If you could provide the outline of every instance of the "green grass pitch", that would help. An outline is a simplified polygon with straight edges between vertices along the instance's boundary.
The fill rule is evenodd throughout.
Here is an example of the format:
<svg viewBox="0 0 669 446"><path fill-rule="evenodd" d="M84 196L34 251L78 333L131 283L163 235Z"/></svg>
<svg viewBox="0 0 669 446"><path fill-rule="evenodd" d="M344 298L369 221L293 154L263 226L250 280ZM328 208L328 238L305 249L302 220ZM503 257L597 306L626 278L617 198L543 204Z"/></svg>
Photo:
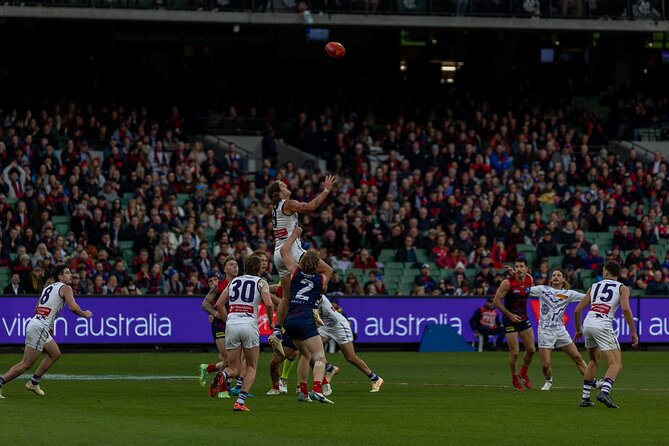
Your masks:
<svg viewBox="0 0 669 446"><path fill-rule="evenodd" d="M370 394L367 377L345 362L340 354L329 355L329 360L342 368L333 381L333 405L297 403L295 395L265 396L270 386L267 368L269 353L260 354L259 375L248 403L252 413L233 413L233 399L218 400L208 397L208 389L198 386L195 373L197 364L215 359L212 353L118 353L100 354L66 353L42 382L47 395L41 398L23 389L26 379L20 378L3 387L4 400L0 401L0 444L7 445L209 445L339 445L354 446L377 445L610 445L669 444L669 352L623 352L623 370L611 394L622 409L612 411L599 404L593 408L579 408L581 377L563 353L553 353L555 385L549 393L537 390L544 383L537 355L529 371L536 388L522 393L511 390L506 353L364 353L360 355L387 381L379 394ZM21 358L16 354L0 354L0 371L4 371ZM106 375L163 376L159 379L98 379ZM294 390L295 372L293 368L289 387ZM61 375L76 375L73 380Z"/></svg>

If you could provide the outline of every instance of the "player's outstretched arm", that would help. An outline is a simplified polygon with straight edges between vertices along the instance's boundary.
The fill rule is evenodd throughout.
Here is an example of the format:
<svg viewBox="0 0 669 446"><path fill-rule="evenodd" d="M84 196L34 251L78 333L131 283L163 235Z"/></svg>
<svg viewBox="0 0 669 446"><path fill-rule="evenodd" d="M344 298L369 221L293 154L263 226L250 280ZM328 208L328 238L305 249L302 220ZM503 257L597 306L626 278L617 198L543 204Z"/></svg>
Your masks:
<svg viewBox="0 0 669 446"><path fill-rule="evenodd" d="M74 298L72 289L69 285L64 285L60 291L68 306L71 311L79 316L86 318L91 318L93 313L89 310L82 310Z"/></svg>
<svg viewBox="0 0 669 446"><path fill-rule="evenodd" d="M312 200L308 203L304 202L299 202L295 200L287 200L284 205L284 213L310 213L315 211L324 201L333 188L336 181L336 177L331 175L326 177L324 184L324 190Z"/></svg>
<svg viewBox="0 0 669 446"><path fill-rule="evenodd" d="M620 303L623 315L628 326L630 331L630 336L633 349L638 346L639 339L635 327L633 314L631 308L629 301L630 296L630 292L628 287L623 285L620 290Z"/></svg>

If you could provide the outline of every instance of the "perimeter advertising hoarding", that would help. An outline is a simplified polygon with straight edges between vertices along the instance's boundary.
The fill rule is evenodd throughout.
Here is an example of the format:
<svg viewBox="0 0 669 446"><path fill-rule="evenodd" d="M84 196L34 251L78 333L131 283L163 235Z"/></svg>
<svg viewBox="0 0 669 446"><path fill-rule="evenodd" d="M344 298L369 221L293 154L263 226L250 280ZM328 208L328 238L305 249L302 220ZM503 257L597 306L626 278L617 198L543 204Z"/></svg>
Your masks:
<svg viewBox="0 0 669 446"><path fill-rule="evenodd" d="M87 320L76 316L65 308L56 322L54 337L59 343L86 344L176 344L211 343L212 339L207 317L200 307L202 297L79 297L81 308L93 310L94 318ZM339 301L360 343L419 343L425 326L432 323L449 324L468 340L474 338L468 322L475 309L485 301L481 298L435 298L401 297L376 298L362 297L339 297ZM632 308L640 323L639 331L642 343L669 343L669 298L632 298ZM32 297L5 297L0 300L0 344L23 344L26 324L32 316L36 299ZM629 342L629 333L619 310L613 325L619 332L621 342ZM574 334L573 311L576 305L570 305L565 318L568 331ZM535 327L539 310L538 301L531 301L529 308L531 321ZM261 308L260 327L264 338L270 333L263 308Z"/></svg>

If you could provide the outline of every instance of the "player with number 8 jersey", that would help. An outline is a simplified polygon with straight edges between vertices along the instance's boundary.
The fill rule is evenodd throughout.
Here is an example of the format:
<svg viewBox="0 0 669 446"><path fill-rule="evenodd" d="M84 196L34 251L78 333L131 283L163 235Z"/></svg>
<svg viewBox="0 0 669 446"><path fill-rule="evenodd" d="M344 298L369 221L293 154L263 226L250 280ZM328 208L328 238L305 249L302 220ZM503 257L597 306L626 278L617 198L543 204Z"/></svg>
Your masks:
<svg viewBox="0 0 669 446"><path fill-rule="evenodd" d="M0 399L4 399L2 392L3 386L32 367L44 350L48 355L43 359L33 377L26 384L25 389L43 397L45 393L40 387L39 383L42 377L61 355L60 349L52 336L53 324L66 303L70 310L81 317L88 318L92 317L92 312L88 310L82 310L75 300L72 289L69 285L72 276L69 268L64 264L58 264L53 268L52 275L53 282L47 285L42 291L35 309L35 314L26 327L26 335L24 355L21 361L15 365L0 378Z"/></svg>

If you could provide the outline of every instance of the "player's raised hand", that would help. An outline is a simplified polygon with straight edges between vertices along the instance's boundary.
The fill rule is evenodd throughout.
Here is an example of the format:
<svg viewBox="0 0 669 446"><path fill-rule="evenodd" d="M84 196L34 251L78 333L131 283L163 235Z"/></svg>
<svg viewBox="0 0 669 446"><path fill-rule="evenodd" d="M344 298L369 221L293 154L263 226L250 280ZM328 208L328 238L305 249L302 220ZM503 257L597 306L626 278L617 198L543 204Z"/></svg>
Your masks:
<svg viewBox="0 0 669 446"><path fill-rule="evenodd" d="M297 236L298 238L302 233L303 231L301 227L297 226L293 229L293 230L292 234Z"/></svg>
<svg viewBox="0 0 669 446"><path fill-rule="evenodd" d="M325 180L324 183L324 188L326 192L331 192L337 180L337 177L332 175L328 175Z"/></svg>

